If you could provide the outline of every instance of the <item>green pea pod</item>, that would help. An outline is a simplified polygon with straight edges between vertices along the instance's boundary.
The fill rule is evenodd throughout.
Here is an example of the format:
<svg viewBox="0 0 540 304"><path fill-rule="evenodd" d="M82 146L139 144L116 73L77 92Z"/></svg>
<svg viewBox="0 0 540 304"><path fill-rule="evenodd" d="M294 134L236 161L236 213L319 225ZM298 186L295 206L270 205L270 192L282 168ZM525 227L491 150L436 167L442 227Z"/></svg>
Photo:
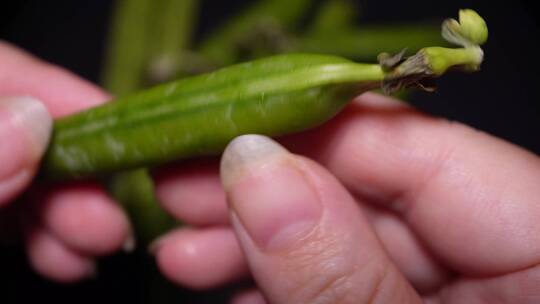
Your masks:
<svg viewBox="0 0 540 304"><path fill-rule="evenodd" d="M385 90L396 90L406 86L419 84L423 78L440 76L449 68L465 66L470 72L482 62L483 54L479 47L473 48L449 49L438 47L422 49L419 53L405 60L398 56L381 56L381 65L356 63L339 57L309 54L290 54L277 56L237 65L211 73L184 79L157 87L75 115L59 119L55 123L51 145L44 159L44 174L52 178L82 177L144 166L156 165L184 158L219 154L231 139L241 134L254 133L276 136L301 131L320 125L338 113L352 97L368 89L382 85Z"/></svg>
<svg viewBox="0 0 540 304"><path fill-rule="evenodd" d="M440 76L450 69L477 71L483 61L484 53L474 38L460 48L425 47L409 58L404 58L403 52L394 56L384 53L379 56L380 64L360 64L340 57L310 54L294 54L282 55L240 64L211 73L188 78L156 87L56 121L50 146L44 158L42 174L51 178L85 177L128 169L161 164L183 158L219 154L231 139L241 134L254 133L276 136L305 130L321 124L334 116L355 95L372 88L380 86L387 92L410 86L425 87L422 79ZM458 34L460 27L448 26L446 36L453 37ZM486 26L482 21L467 24L469 32L477 33L475 26Z"/></svg>
<svg viewBox="0 0 540 304"><path fill-rule="evenodd" d="M181 158L219 153L231 138L243 133L259 133L273 136L303 130L321 123L335 115L353 96L361 91L356 87L367 82L378 83L384 76L380 66L354 63L338 57L319 55L293 54L273 57L229 67L213 73L197 76L162 85L141 93L125 97L97 108L57 120L50 148L44 162L46 174L53 177L79 177L144 166L155 165Z"/></svg>

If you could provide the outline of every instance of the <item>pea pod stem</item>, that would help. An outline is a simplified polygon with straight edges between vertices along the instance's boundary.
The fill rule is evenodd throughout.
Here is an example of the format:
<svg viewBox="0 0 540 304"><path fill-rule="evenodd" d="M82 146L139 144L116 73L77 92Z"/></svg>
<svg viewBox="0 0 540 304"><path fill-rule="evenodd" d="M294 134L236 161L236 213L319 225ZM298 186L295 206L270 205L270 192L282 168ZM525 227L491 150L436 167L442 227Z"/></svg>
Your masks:
<svg viewBox="0 0 540 304"><path fill-rule="evenodd" d="M391 93L405 87L414 86L425 88L422 84L422 80L441 76L450 69L460 69L466 71L473 71L478 70L483 60L483 52L480 47L457 48L429 47L421 49L418 53L404 60L397 59L397 62L386 66L387 71L383 83L383 90L387 93ZM386 56L382 56L381 63L385 67ZM396 60L396 57L389 60Z"/></svg>

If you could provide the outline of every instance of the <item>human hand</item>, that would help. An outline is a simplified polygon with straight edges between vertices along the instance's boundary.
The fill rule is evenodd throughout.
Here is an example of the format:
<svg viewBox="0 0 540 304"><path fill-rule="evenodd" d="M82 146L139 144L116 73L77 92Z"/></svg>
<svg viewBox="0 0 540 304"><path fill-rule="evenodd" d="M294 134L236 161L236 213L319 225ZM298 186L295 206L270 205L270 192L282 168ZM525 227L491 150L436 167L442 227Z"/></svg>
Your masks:
<svg viewBox="0 0 540 304"><path fill-rule="evenodd" d="M232 302L237 303L415 303L423 301L430 303L535 303L540 301L540 165L538 157L518 147L460 124L421 115L404 104L370 93L359 97L335 119L318 129L282 140L283 144L296 154L292 154L268 138L257 136L241 136L230 144L221 160L221 178L226 190L221 185L217 161L179 165L181 170L170 168L157 173L158 194L166 210L194 227L176 230L157 241L152 248L161 271L174 282L195 288L202 289L253 276L258 287L240 294Z"/></svg>
<svg viewBox="0 0 540 304"><path fill-rule="evenodd" d="M124 246L133 246L130 227L127 217L99 185L91 183L73 183L58 185L36 185L24 195L29 202L13 202L14 198L19 195L28 187L37 170L39 161L46 148L50 134L52 117L60 117L104 102L109 96L94 86L64 70L45 63L0 40L0 230L7 230L7 225L17 225L20 216L23 223L28 257L33 267L44 276L57 281L70 282L94 275L95 269L94 258L114 251Z"/></svg>

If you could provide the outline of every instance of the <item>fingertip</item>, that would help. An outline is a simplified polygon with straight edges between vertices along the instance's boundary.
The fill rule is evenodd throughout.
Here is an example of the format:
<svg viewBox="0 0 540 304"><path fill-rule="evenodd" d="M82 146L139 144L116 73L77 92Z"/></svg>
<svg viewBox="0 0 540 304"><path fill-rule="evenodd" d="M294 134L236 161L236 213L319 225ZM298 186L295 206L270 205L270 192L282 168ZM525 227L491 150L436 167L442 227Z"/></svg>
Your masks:
<svg viewBox="0 0 540 304"><path fill-rule="evenodd" d="M227 228L209 228L204 230L184 229L179 229L165 236L154 244L152 250L156 258L158 268L170 280L178 284L199 290L214 287L228 283L247 275L247 269L240 248L232 231Z"/></svg>
<svg viewBox="0 0 540 304"><path fill-rule="evenodd" d="M322 210L318 196L298 165L297 158L276 142L267 137L258 135L245 135L236 138L228 145L223 155L221 165L221 177L226 189L233 225L241 236L245 231L260 249L264 251L280 250L289 246L312 231L321 218Z"/></svg>
<svg viewBox="0 0 540 304"><path fill-rule="evenodd" d="M3 122L10 125L14 130L9 130L15 133L19 138L22 137L29 153L29 157L33 162L37 162L41 158L47 147L53 122L49 113L43 102L31 96L19 96L15 97L4 97L0 98L0 110L2 113ZM1 126L4 128L7 126Z"/></svg>
<svg viewBox="0 0 540 304"><path fill-rule="evenodd" d="M2 161L0 168L0 205L6 203L18 194L31 181L49 141L52 124L52 119L42 102L32 97L2 97L0 100L0 143L0 158Z"/></svg>
<svg viewBox="0 0 540 304"><path fill-rule="evenodd" d="M90 184L71 184L56 188L45 195L45 202L40 210L43 223L60 239L73 248L91 255L107 255L126 246L125 250L131 249L134 245L131 227L127 217L121 208L99 186Z"/></svg>
<svg viewBox="0 0 540 304"><path fill-rule="evenodd" d="M41 275L49 279L62 283L72 283L85 279L94 278L97 274L97 268L95 262L90 258L74 251L67 247L57 238L42 228L35 227L27 232L26 241L28 259L33 268Z"/></svg>

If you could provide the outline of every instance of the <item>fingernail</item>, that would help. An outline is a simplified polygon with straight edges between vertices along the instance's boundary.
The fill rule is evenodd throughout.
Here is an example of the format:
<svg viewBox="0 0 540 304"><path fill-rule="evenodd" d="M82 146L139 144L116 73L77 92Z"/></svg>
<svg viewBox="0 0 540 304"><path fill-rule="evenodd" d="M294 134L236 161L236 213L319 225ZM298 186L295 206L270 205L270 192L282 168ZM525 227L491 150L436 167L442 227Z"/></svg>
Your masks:
<svg viewBox="0 0 540 304"><path fill-rule="evenodd" d="M36 165L41 158L47 147L50 136L52 124L52 120L46 108L41 102L34 98L30 97L2 97L0 101L0 159L9 161L3 162L0 168L0 182L18 175L23 171Z"/></svg>
<svg viewBox="0 0 540 304"><path fill-rule="evenodd" d="M257 135L245 135L237 138L229 144L224 153L221 164L221 178L227 192L229 204L233 214L232 220L237 222L260 248L264 250L275 250L286 247L309 233L317 224L322 212L322 208L317 194L297 164L295 157L278 144L269 138Z"/></svg>

